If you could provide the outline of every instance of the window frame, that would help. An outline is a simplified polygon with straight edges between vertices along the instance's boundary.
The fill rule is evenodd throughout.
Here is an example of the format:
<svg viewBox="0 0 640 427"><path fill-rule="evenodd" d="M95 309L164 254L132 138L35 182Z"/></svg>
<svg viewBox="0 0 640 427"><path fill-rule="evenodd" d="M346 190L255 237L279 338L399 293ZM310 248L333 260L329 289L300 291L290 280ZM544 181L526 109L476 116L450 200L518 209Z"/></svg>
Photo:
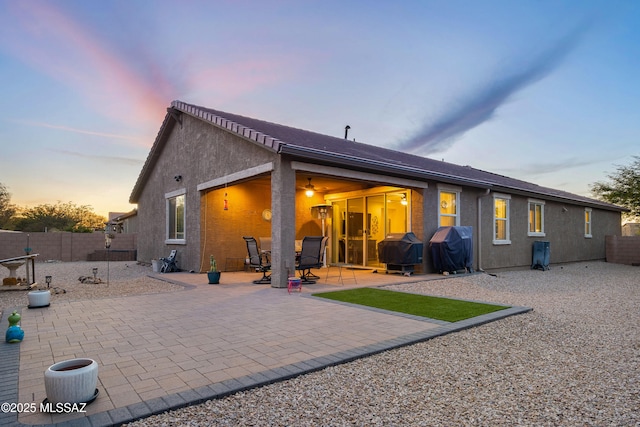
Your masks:
<svg viewBox="0 0 640 427"><path fill-rule="evenodd" d="M187 210L186 195L186 189L182 189L176 190L165 194L166 215L165 226L165 244L186 244L186 239L187 235L186 230L186 214ZM171 236L171 226L170 222L171 218L178 218L177 211L178 206L176 202L175 207L176 211L173 216L171 210L172 209L171 202L178 199L179 197L183 197L182 227L183 229L181 239L178 235L177 231L175 236ZM179 227L175 227L176 231Z"/></svg>
<svg viewBox="0 0 640 427"><path fill-rule="evenodd" d="M528 218L528 222L527 235L529 236L542 237L546 236L545 227L545 216L544 212L545 202L541 200L533 199L528 199L528 210L527 214ZM540 219L541 231L532 231L531 212L531 206L540 206ZM535 209L534 211L534 229L535 227Z"/></svg>
<svg viewBox="0 0 640 427"><path fill-rule="evenodd" d="M493 196L493 244L496 245L506 245L511 244L510 235L510 206L511 196L506 194L494 193ZM506 201L506 210L505 218L498 218L496 215L496 202L498 199ZM505 239L496 239L496 225L498 220L505 221Z"/></svg>
<svg viewBox="0 0 640 427"><path fill-rule="evenodd" d="M463 190L459 187L438 184L438 204L437 208L438 216L438 227L442 227L442 218L454 218L454 226L460 226L460 215L461 211L460 206L460 194ZM455 207L456 209L455 214L443 214L442 211L442 193L449 193L455 195Z"/></svg>
<svg viewBox="0 0 640 427"><path fill-rule="evenodd" d="M593 236L592 232L593 218L593 212L592 208L585 208L584 221L584 237L587 238L592 238Z"/></svg>

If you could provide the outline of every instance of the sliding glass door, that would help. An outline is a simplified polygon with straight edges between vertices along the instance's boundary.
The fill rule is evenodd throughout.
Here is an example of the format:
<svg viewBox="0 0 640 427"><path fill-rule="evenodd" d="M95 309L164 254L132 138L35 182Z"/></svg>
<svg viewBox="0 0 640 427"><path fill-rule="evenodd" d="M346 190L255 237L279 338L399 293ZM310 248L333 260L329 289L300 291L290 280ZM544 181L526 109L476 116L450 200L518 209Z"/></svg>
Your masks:
<svg viewBox="0 0 640 427"><path fill-rule="evenodd" d="M377 250L378 244L391 232L397 233L406 232L408 225L408 205L406 193L389 193L383 194L368 195L360 197L350 197L346 199L333 201L332 236L332 263L346 263L361 266L375 267L380 266Z"/></svg>

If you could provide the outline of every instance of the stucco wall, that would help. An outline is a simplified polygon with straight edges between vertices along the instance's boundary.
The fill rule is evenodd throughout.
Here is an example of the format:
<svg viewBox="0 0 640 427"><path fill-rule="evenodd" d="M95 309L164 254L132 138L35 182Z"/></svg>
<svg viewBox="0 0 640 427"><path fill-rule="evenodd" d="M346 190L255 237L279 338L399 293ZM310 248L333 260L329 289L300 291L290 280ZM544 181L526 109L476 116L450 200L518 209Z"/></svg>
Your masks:
<svg viewBox="0 0 640 427"><path fill-rule="evenodd" d="M545 236L528 236L528 218L529 198L511 195L510 204L510 236L511 244L501 245L492 243L493 223L493 198L491 194L482 200L483 205L482 212L483 229L482 268L489 269L530 266L532 259L532 248L535 241L550 241L550 260L552 264L557 263L605 259L605 235L621 235L620 214L616 212L592 209L592 237L585 237L585 207L555 202L546 201L544 208L544 222Z"/></svg>
<svg viewBox="0 0 640 427"><path fill-rule="evenodd" d="M182 113L182 127L178 124L174 125L162 152L154 166L139 198L138 215L139 238L138 243L138 260L147 262L168 255L173 248L178 251L177 261L180 268L184 270L200 271L201 258L200 221L201 192L197 190L197 185L226 175L266 163L274 159L275 155L247 140L219 130L213 126ZM165 193L186 189L186 244L166 244L166 202ZM178 182L173 178L178 174L183 178Z"/></svg>
<svg viewBox="0 0 640 427"><path fill-rule="evenodd" d="M545 236L528 236L528 221L529 197L510 195L510 244L493 244L493 193L485 194L485 190L469 187L460 187L460 226L473 226L473 255L475 268L492 269L531 266L533 243L538 240L550 241L551 263L558 263L600 259L605 259L605 235L621 235L620 214L616 212L592 209L592 237L588 238L584 236L584 217L585 207L556 202L546 201L544 209ZM429 241L438 227L438 192L437 183L429 182L429 188L425 190L424 213L417 212L418 205L413 204L413 227L417 221L423 221L424 227L425 259L426 272L434 272L429 246ZM478 228L478 198L480 199L481 224Z"/></svg>

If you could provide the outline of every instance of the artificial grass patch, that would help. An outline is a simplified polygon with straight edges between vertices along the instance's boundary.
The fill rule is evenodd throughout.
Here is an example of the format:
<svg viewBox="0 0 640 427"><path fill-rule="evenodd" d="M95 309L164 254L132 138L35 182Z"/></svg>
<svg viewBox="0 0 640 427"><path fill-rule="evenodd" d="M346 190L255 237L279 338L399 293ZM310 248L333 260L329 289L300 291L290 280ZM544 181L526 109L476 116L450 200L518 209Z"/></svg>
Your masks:
<svg viewBox="0 0 640 427"><path fill-rule="evenodd" d="M488 304L464 301L452 299L385 290L376 288L358 288L354 289L313 294L313 296L372 307L450 322L454 322L501 310L509 307Z"/></svg>

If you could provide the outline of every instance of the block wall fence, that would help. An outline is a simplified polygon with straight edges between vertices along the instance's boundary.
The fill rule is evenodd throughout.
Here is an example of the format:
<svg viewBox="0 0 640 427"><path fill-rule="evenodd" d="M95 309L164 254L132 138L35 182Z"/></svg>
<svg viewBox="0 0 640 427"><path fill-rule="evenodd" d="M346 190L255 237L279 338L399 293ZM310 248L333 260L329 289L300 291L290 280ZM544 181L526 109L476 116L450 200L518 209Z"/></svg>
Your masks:
<svg viewBox="0 0 640 427"><path fill-rule="evenodd" d="M607 262L631 265L640 265L640 236L606 236L605 245L606 243L606 260Z"/></svg>
<svg viewBox="0 0 640 427"><path fill-rule="evenodd" d="M6 259L25 255L24 249L29 246L32 254L39 254L35 262L42 262L47 260L66 261L87 261L94 253L105 250L105 237L103 232L85 233L55 232L47 233L42 232L22 233L0 232L0 259ZM135 251L137 247L137 234L117 234L111 242L111 260L118 260L118 254L122 251Z"/></svg>

